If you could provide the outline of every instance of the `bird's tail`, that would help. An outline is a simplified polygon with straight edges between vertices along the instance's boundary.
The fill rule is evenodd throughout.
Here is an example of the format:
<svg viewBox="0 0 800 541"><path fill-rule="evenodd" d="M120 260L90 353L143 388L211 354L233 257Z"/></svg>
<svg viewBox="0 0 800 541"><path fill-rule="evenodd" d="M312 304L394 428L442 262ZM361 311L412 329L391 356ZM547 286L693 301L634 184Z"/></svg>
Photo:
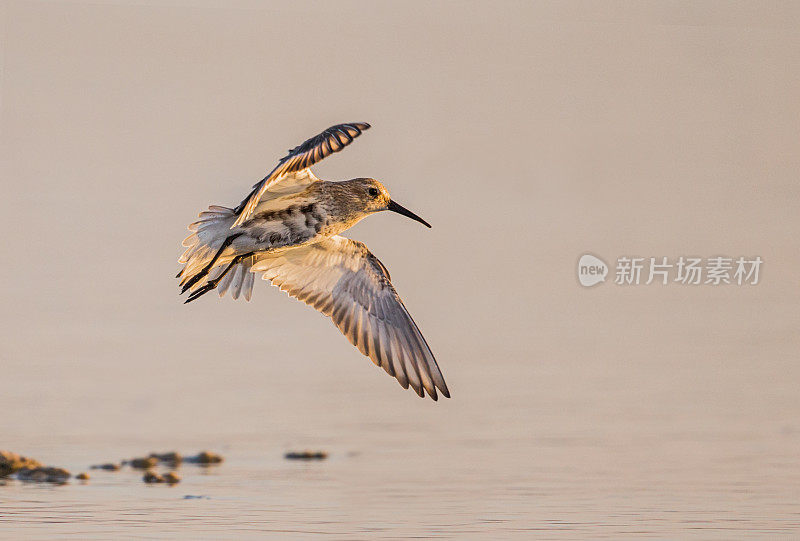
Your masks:
<svg viewBox="0 0 800 541"><path fill-rule="evenodd" d="M185 266L176 276L182 289L181 293L190 292L190 301L213 289L217 288L221 297L228 291L235 300L242 294L248 302L251 297L254 280L254 275L250 271L254 257L235 258L235 254L225 253L224 249L230 242L232 234L230 229L237 216L232 209L220 206L210 206L208 210L199 213L199 220L187 227L192 233L181 243L186 249L178 261ZM220 278L224 271L225 275Z"/></svg>

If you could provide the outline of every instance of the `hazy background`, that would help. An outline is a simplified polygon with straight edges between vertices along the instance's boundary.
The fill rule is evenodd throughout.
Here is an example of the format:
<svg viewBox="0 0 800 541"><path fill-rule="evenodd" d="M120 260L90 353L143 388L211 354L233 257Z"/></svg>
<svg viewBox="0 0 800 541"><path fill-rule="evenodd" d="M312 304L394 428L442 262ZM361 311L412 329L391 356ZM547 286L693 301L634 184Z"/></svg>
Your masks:
<svg viewBox="0 0 800 541"><path fill-rule="evenodd" d="M800 535L800 252L797 247L800 156L800 9L793 2L396 2L5 2L0 2L0 175L3 189L0 311L0 446L78 471L90 464L154 450L214 448L229 457L223 468L169 490L149 490L135 477L102 476L86 487L0 486L0 535L217 536L326 534L331 538L433 536L451 537L763 537ZM389 213L364 221L347 234L366 243L391 271L394 282L435 352L454 398L437 403L419 400L359 354L324 317L265 283L257 284L252 303L208 296L184 307L174 277L187 224L209 204L233 205L292 147L332 123L369 121L374 127L350 147L314 168L326 180L370 176L384 181L395 199L433 223L433 230ZM761 256L764 262L758 286L578 286L576 260L588 250L612 263L619 256ZM330 450L331 460L308 468L282 462L283 451L306 447ZM184 494L209 495L209 500L181 501Z"/></svg>

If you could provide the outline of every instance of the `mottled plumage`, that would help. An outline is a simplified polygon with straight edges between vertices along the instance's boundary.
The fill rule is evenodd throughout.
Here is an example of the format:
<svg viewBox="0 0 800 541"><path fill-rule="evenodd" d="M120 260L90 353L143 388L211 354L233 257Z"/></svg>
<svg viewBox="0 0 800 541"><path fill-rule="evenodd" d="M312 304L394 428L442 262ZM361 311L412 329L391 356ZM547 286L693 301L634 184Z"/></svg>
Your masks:
<svg viewBox="0 0 800 541"><path fill-rule="evenodd" d="M251 193L233 210L239 216L233 225L236 226L240 225L249 218L256 208L264 192L272 184L280 181L285 177L304 170L310 172L308 168L329 155L342 149L349 144L365 130L371 127L368 123L350 123L332 126L318 135L307 140L293 149L289 150L287 156L281 159L276 167L263 179L254 185Z"/></svg>
<svg viewBox="0 0 800 541"><path fill-rule="evenodd" d="M348 144L370 125L361 123L335 125L293 149L265 179L255 185L246 199L235 208L213 206L199 215L200 219L188 226L192 234L183 241L186 250L180 259L184 266L178 276L183 293L189 292L187 303L214 289L223 297L228 291L235 300L241 295L250 301L255 273L329 317L352 344L406 388L410 386L422 397L426 393L436 401L439 392L449 398L449 392L431 350L392 285L388 271L364 244L338 236L368 215L388 209L406 215L430 227L425 221L393 201L382 184L373 178L360 178L339 182L319 180L308 167Z"/></svg>

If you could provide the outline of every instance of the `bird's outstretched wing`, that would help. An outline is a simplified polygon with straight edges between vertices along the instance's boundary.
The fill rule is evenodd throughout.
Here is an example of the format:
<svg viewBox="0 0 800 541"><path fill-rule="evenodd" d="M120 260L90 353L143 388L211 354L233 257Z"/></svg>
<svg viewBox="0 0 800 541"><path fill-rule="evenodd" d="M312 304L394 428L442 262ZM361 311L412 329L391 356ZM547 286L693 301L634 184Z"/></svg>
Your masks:
<svg viewBox="0 0 800 541"><path fill-rule="evenodd" d="M365 355L391 375L406 389L410 384L421 398L425 390L432 399L437 400L437 388L446 398L450 395L441 372L428 345L392 285L388 271L363 243L339 236L335 236L318 243L272 255L265 254L258 256L252 270L263 273L263 278L284 291L330 317L343 334Z"/></svg>
<svg viewBox="0 0 800 541"><path fill-rule="evenodd" d="M252 191L234 210L238 216L231 228L238 226L249 218L261 199L264 192L279 183L293 186L309 184L319 180L307 169L331 154L339 151L349 144L365 130L371 127L366 123L346 123L333 126L325 130L321 133L307 140L290 151L266 177L254 185Z"/></svg>

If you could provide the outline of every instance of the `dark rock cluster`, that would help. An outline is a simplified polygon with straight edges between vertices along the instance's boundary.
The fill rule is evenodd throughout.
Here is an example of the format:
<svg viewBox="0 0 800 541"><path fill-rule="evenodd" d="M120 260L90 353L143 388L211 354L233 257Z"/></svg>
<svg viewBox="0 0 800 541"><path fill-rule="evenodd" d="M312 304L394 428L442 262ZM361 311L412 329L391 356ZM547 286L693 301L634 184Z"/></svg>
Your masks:
<svg viewBox="0 0 800 541"><path fill-rule="evenodd" d="M54 483L61 484L66 483L71 476L70 472L62 468L47 466L42 465L39 461L13 452L0 450L0 477L14 476L21 481Z"/></svg>

